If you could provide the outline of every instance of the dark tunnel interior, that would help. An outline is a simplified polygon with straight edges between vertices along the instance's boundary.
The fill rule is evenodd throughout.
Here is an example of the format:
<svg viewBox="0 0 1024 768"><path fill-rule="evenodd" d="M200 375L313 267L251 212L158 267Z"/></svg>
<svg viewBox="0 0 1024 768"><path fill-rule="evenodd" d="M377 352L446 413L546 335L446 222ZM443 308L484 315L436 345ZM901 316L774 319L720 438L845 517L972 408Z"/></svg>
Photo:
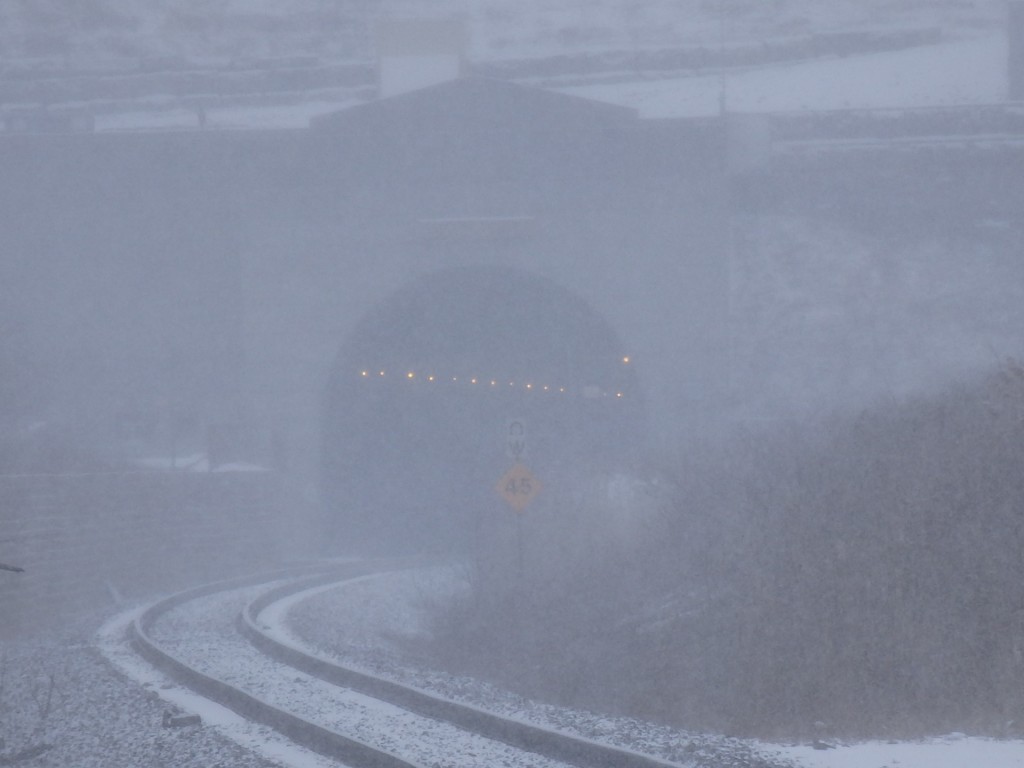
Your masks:
<svg viewBox="0 0 1024 768"><path fill-rule="evenodd" d="M503 433L510 420L522 420L527 429L527 450L519 459L542 472L549 487L558 484L582 466L590 473L622 468L636 456L644 429L645 407L633 360L605 319L578 296L552 282L517 269L493 267L464 267L430 273L393 294L364 317L340 350L328 386L323 423L322 488L328 511L331 547L343 552L435 552L464 550L470 543L473 517L503 504L494 484L517 458L507 450Z"/></svg>

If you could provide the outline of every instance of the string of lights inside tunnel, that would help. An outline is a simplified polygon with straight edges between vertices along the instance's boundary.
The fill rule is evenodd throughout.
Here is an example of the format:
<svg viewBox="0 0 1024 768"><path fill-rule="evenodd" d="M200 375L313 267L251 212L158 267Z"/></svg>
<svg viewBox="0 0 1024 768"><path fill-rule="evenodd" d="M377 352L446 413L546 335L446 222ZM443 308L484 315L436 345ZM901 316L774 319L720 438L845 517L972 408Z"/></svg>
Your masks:
<svg viewBox="0 0 1024 768"><path fill-rule="evenodd" d="M434 373L425 374L415 370L401 369L399 374L389 374L388 370L379 368L361 368L358 372L360 378L370 381L396 377L410 383L445 384L467 384L472 387L497 391L512 388L533 393L542 393L566 395L578 395L590 399L609 397L620 399L625 398L625 393L619 389L613 393L596 385L587 385L574 388L560 385L542 384L531 381L520 381L476 376L442 375ZM623 365L629 365L632 359L628 356L623 356L620 360Z"/></svg>

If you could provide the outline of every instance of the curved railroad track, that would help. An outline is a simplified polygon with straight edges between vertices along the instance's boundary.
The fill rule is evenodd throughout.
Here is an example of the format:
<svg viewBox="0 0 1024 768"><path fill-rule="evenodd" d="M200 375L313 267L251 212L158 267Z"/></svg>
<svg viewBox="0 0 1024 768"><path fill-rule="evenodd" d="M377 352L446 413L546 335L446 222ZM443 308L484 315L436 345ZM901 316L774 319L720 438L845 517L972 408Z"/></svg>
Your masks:
<svg viewBox="0 0 1024 768"><path fill-rule="evenodd" d="M277 604L304 591L422 564L393 560L352 562L268 574L258 578L219 583L183 592L155 603L139 614L129 629L133 646L146 660L197 693L286 736L295 743L354 768L399 768L431 766L479 768L486 765L527 765L539 768L558 768L569 765L591 768L668 768L679 764L505 717L338 664L278 637L261 618Z"/></svg>

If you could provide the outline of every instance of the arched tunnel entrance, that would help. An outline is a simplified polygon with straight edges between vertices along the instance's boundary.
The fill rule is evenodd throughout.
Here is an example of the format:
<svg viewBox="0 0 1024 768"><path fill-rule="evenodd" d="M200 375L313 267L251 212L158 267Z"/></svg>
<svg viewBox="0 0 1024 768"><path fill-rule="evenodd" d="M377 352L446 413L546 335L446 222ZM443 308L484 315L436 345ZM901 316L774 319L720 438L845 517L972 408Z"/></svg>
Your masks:
<svg viewBox="0 0 1024 768"><path fill-rule="evenodd" d="M645 431L643 398L629 354L604 318L578 296L548 280L520 270L495 267L461 267L430 273L396 292L364 316L339 351L329 382L323 420L322 487L329 520L331 547L339 552L465 552L481 515L495 513L504 504L494 486L513 462L504 435L512 419L526 425L526 452L522 459L544 482L547 495L578 472L609 472L626 467L635 457Z"/></svg>

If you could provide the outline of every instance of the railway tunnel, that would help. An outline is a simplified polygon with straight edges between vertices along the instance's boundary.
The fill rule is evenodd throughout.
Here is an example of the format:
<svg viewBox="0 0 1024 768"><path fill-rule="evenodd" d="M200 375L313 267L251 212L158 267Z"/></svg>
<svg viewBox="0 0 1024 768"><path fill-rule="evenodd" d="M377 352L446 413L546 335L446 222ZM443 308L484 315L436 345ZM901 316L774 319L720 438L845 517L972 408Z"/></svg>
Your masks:
<svg viewBox="0 0 1024 768"><path fill-rule="evenodd" d="M341 552L460 552L468 548L481 515L495 515L504 503L494 486L517 456L509 454L504 432L511 420L525 424L526 450L519 458L543 479L549 499L581 472L594 473L618 471L634 461L646 430L644 399L631 356L607 321L582 299L552 281L513 267L474 266L443 269L419 278L382 300L357 323L338 353L327 388L322 431L322 482L331 548Z"/></svg>

